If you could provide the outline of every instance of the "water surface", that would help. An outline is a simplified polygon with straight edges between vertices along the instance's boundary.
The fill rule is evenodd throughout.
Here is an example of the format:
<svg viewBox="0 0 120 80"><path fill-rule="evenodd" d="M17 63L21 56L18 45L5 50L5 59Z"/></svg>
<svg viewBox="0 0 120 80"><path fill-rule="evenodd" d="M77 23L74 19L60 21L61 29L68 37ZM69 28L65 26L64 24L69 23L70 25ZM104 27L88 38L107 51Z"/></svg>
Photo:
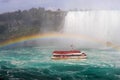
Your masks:
<svg viewBox="0 0 120 80"><path fill-rule="evenodd" d="M57 49L53 48L32 47L22 47L24 48L6 49L1 49L0 52L0 78L4 80L120 80L120 52L115 50L105 50L87 49L79 49L87 53L88 58L86 59L88 60L51 60L52 52L53 51Z"/></svg>

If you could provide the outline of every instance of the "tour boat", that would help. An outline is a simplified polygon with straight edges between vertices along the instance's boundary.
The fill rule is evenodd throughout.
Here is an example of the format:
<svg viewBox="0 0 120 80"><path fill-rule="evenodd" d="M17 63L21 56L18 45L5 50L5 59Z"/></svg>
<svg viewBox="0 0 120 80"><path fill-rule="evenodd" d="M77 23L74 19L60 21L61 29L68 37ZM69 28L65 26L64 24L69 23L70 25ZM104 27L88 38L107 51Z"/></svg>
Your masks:
<svg viewBox="0 0 120 80"><path fill-rule="evenodd" d="M53 51L52 55L52 59L86 59L87 57L87 55L86 54L81 52L82 51L76 50L69 50L67 51Z"/></svg>

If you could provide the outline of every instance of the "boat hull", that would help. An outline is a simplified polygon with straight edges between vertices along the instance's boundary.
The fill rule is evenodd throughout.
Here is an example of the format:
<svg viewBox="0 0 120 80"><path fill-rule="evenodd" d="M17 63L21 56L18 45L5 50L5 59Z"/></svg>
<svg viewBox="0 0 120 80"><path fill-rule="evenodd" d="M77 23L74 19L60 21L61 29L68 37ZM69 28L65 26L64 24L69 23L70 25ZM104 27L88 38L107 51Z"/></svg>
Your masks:
<svg viewBox="0 0 120 80"><path fill-rule="evenodd" d="M52 57L51 59L56 60L60 60L73 59L87 59L87 56L80 56L74 57L75 56L71 57Z"/></svg>

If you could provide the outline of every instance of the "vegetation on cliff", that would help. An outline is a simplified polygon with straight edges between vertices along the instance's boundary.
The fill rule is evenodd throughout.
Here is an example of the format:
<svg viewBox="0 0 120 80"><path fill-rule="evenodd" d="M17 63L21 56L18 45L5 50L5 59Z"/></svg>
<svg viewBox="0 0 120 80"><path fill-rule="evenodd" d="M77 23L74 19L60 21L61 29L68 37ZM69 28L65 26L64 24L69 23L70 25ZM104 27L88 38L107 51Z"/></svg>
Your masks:
<svg viewBox="0 0 120 80"><path fill-rule="evenodd" d="M20 10L13 12L6 13L2 14L0 14L0 42L5 40L9 40L10 39L19 37L33 34L48 32L59 31L61 29L62 29L64 22L65 13L64 11L60 11L59 9L56 11L45 10L44 8L33 8L31 9L22 11Z"/></svg>

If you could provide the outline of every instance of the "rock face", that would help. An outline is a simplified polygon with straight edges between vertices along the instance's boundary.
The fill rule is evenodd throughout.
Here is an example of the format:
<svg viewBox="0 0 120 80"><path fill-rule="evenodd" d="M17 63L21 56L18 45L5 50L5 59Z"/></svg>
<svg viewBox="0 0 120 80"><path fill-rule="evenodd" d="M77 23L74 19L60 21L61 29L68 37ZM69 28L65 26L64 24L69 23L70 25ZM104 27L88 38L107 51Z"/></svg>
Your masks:
<svg viewBox="0 0 120 80"><path fill-rule="evenodd" d="M19 37L22 36L34 34L40 33L51 32L55 31L56 32L60 31L62 29L64 22L64 20L66 13L65 11L59 11L61 10L55 11L46 10L43 8L33 8L29 10L20 11L22 10L20 10L15 12L0 14L0 42L6 40Z"/></svg>

